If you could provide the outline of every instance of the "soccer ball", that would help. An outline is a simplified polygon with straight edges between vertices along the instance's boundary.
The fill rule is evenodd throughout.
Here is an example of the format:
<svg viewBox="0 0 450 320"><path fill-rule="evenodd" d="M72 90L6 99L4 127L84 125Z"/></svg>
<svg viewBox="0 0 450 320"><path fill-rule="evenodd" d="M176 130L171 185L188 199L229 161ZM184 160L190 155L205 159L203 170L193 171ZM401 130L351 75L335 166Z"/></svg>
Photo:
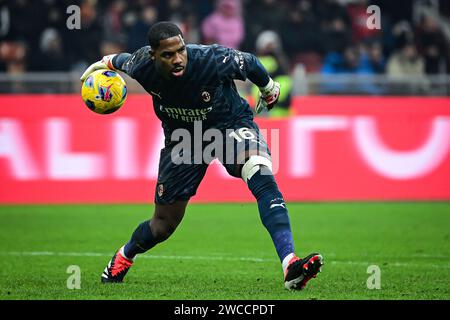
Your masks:
<svg viewBox="0 0 450 320"><path fill-rule="evenodd" d="M89 109L99 114L109 114L118 110L125 102L127 95L126 83L119 73L106 69L101 69L93 72L88 76L82 85L82 89L81 92L82 98Z"/></svg>

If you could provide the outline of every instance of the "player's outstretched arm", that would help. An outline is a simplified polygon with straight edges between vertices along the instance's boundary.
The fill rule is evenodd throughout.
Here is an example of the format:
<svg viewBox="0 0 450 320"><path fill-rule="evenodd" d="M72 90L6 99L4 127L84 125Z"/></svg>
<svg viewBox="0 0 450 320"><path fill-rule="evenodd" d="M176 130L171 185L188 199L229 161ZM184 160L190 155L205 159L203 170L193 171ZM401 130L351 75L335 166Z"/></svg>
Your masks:
<svg viewBox="0 0 450 320"><path fill-rule="evenodd" d="M85 82L84 81L88 76L88 75L97 70L102 69L118 70L122 71L121 68L120 68L116 66L121 66L123 62L124 61L131 55L127 53L121 53L119 54L113 54L107 55L102 58L102 60L96 62L90 65L82 75L80 78L81 82Z"/></svg>
<svg viewBox="0 0 450 320"><path fill-rule="evenodd" d="M113 54L105 56L101 60L90 65L80 78L82 82L87 78L89 74L97 70L102 69L108 69L116 71L120 71L125 73L132 78L136 79L139 75L139 70L140 70L153 60L150 59L149 51L150 47L149 46L145 46L132 53L123 53Z"/></svg>
<svg viewBox="0 0 450 320"><path fill-rule="evenodd" d="M88 76L88 75L97 70L102 69L106 69L115 70L115 69L112 63L112 59L116 56L116 54L112 54L103 57L102 60L96 62L90 65L85 71L80 78L81 82L85 82L84 81Z"/></svg>

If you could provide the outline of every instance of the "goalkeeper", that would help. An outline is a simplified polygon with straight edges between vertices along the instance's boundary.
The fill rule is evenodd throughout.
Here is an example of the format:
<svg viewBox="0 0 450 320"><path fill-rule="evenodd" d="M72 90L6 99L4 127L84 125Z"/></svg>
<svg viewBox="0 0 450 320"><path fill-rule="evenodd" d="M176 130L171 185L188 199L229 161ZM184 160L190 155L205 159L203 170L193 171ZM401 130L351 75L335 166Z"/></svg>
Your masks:
<svg viewBox="0 0 450 320"><path fill-rule="evenodd" d="M295 252L288 211L282 195L273 176L271 158L268 146L253 119L253 113L246 100L238 95L233 79L249 80L259 87L261 95L254 111L270 110L277 102L280 92L280 85L272 80L265 69L254 55L217 45L185 45L182 33L174 23L160 22L153 25L148 32L149 46L144 46L132 54L122 53L105 56L102 60L91 65L80 78L83 82L92 71L105 68L122 71L139 82L146 91L152 95L154 111L161 121L165 136L165 147L161 150L157 185L155 192L155 210L152 218L141 223L132 234L128 242L118 249L105 269L101 277L102 282L122 282L137 255L146 252L159 243L169 238L181 221L190 198L194 195L206 172L209 161L196 161L199 154L203 154L204 142L200 142L201 149L192 146L192 153L177 150L176 130L181 129L194 133L198 128L219 130L222 134L227 161L218 157L230 175L241 178L247 185L257 202L261 220L271 237L280 260L284 274L284 284L287 289L302 289L311 278L315 277L323 263L321 255L316 252L300 259ZM181 157L190 157L188 161L179 161ZM233 144L225 143L231 138Z"/></svg>

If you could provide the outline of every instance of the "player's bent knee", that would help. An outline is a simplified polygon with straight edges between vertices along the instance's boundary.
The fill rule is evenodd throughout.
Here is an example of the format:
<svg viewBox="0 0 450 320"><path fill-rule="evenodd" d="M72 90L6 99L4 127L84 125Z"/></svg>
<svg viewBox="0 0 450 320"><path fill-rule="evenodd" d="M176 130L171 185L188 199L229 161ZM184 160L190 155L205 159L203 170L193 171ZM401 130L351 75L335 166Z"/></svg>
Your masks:
<svg viewBox="0 0 450 320"><path fill-rule="evenodd" d="M265 157L258 155L253 155L249 157L249 158L245 163L242 168L241 175L242 179L247 183L248 181L255 173L263 168L267 168L271 173L272 171L272 164L271 160Z"/></svg>

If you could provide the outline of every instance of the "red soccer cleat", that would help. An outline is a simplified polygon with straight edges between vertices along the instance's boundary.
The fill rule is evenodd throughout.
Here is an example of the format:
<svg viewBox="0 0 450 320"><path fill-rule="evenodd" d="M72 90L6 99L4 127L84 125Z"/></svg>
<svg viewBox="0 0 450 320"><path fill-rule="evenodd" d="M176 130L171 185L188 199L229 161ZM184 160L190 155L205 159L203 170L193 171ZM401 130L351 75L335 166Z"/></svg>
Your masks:
<svg viewBox="0 0 450 320"><path fill-rule="evenodd" d="M313 253L302 259L301 259L296 256L293 257L289 262L285 272L285 288L289 290L302 290L306 285L309 280L316 277L319 272L321 272L321 268L323 265L323 257L318 253Z"/></svg>
<svg viewBox="0 0 450 320"><path fill-rule="evenodd" d="M121 252L123 248L120 248L112 258L103 272L100 280L104 283L118 283L123 282L123 279L131 266L133 265L133 261L125 258Z"/></svg>

